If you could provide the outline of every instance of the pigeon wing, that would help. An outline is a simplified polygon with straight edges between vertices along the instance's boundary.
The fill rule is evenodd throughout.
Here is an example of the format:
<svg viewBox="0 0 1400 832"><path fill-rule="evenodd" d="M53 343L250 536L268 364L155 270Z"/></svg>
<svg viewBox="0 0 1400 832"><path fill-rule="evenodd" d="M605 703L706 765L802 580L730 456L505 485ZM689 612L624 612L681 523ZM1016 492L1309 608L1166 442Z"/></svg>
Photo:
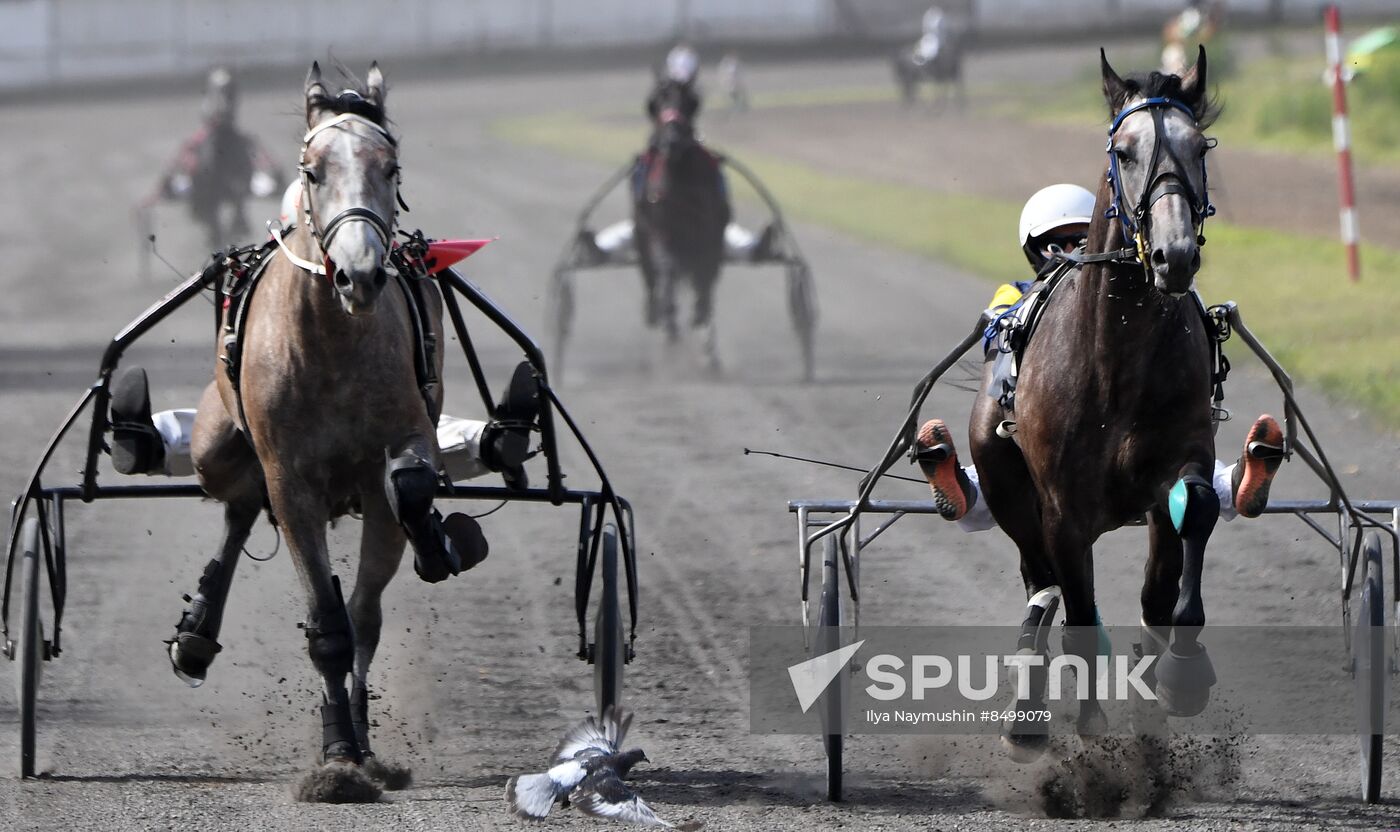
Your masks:
<svg viewBox="0 0 1400 832"><path fill-rule="evenodd" d="M551 759L553 763L560 763L574 759L580 756L591 757L601 754L616 754L630 726L632 714L624 709L614 712L611 708L605 712L601 721L593 717L589 717L569 729L557 747Z"/></svg>
<svg viewBox="0 0 1400 832"><path fill-rule="evenodd" d="M554 803L579 785L587 775L587 769L580 763L572 760L553 767L544 773L523 775L509 779L507 786L506 797L514 814L522 818L541 819L547 817Z"/></svg>
<svg viewBox="0 0 1400 832"><path fill-rule="evenodd" d="M611 768L601 768L585 779L570 796L570 800L580 811L592 816L635 824L672 828L678 828L657 816L653 809L625 784Z"/></svg>

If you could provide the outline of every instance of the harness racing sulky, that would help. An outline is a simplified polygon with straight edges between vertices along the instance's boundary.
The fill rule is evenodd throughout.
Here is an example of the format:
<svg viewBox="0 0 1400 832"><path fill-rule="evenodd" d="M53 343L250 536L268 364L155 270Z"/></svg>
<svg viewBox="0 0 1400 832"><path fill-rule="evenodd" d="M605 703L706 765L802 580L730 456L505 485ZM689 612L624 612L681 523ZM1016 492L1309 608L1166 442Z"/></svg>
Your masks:
<svg viewBox="0 0 1400 832"><path fill-rule="evenodd" d="M202 683L216 655L224 604L249 532L263 512L287 543L305 597L307 650L321 680L319 775L327 781L313 799L335 802L370 800L395 783L372 753L369 672L381 630L381 596L410 544L417 574L432 584L469 569L486 556L486 542L476 518L459 512L444 518L434 504L455 501L573 505L579 510L574 587L578 658L592 665L597 714L622 706L624 667L633 658L638 606L635 529L632 506L616 493L599 460L551 384L543 351L509 314L452 266L486 241L436 241L399 227L399 139L387 127L384 77L374 65L363 83L333 95L314 63L305 83L305 128L299 162L300 193L289 225L270 224L268 241L223 250L111 338L100 359L95 380L56 428L12 508L3 597L3 650L17 670L20 777L34 776L41 669L61 656L69 550L65 529L75 502L212 497L225 505L226 533L165 647L175 674L194 687ZM173 313L199 298L213 302L216 369L197 410L188 447L197 482L99 483L99 465L108 450L118 471L136 472L130 442L152 431L148 400L133 404L116 373L125 353ZM448 322L487 416L479 456L504 477L503 485L463 484L439 445ZM512 341L525 357L501 395L494 394L473 341L468 310ZM327 523L346 514L363 521L354 593L346 600L327 548ZM86 448L78 481L65 485L47 469L58 447L86 419ZM596 489L566 488L559 445L572 436L598 477ZM522 465L535 456L543 460L544 484L531 487Z"/></svg>
<svg viewBox="0 0 1400 832"><path fill-rule="evenodd" d="M714 316L714 293L724 265L777 266L785 270L788 313L799 344L802 380L813 379L817 306L810 268L771 193L748 167L728 156L714 152L699 141L694 121L701 103L692 80L660 79L647 106L654 126L648 149L619 168L586 202L554 267L547 298L557 379L564 365L575 312L578 275L605 268L639 268L645 291L643 318L647 327L662 330L668 346L678 343L682 336L680 299L687 289L692 299L689 328L698 335L707 372L720 372ZM734 223L725 171L733 171L750 186L771 216L759 235ZM624 181L629 186L632 220L618 222L594 233L593 214Z"/></svg>
<svg viewBox="0 0 1400 832"><path fill-rule="evenodd" d="M1214 141L1202 134L1215 114L1206 87L1205 49L1183 77L1159 74L1123 79L1102 57L1101 70L1111 117L1105 166L1082 250L1053 250L1050 266L1017 307L985 311L970 332L916 386L906 415L879 462L866 472L855 499L794 499L787 506L796 519L802 626L811 657L824 657L860 640L861 556L874 541L907 515L958 516L933 472L956 457L945 427L936 420L918 429L920 409L939 379L979 345L987 352L969 431L985 507L1018 548L1027 602L1017 648L1045 660L1052 626L1063 609L1063 654L1092 679L1106 638L1095 601L1093 546L1102 534L1123 526L1146 525L1149 539L1137 655L1155 658L1145 677L1156 695L1147 721L1198 716L1207 708L1217 676L1205 646L1209 636L1201 591L1209 536L1225 506L1212 483L1216 424L1229 418L1222 401L1229 367L1221 346L1235 335L1270 373L1282 397L1283 426L1277 434L1258 429L1275 421L1263 416L1247 440L1240 464L1272 472L1285 460L1300 459L1321 485L1322 497L1234 507L1244 516L1291 514L1322 538L1338 558L1346 666L1355 690L1363 801L1380 800L1383 724L1400 642L1386 625L1387 604L1400 601L1400 500L1356 500L1349 495L1294 393L1292 378L1252 332L1235 302L1206 307L1193 288L1210 204L1205 161ZM1001 744L1020 763L1035 759L1047 749L1047 727L1029 715L1046 712L1044 661L1038 661L1001 719ZM818 703L830 801L843 798L843 761L855 666L850 652ZM932 501L876 499L875 487L906 454L922 468L935 494ZM1104 733L1106 719L1095 698L1081 700L1074 728L1082 736ZM862 533L862 519L879 518L874 530Z"/></svg>

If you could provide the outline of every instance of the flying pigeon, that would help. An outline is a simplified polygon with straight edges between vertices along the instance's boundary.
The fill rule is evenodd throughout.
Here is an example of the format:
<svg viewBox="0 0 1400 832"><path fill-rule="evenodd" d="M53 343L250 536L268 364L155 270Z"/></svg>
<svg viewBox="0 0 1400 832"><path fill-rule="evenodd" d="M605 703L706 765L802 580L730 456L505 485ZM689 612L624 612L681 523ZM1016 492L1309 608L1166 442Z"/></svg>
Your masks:
<svg viewBox="0 0 1400 832"><path fill-rule="evenodd" d="M505 795L515 815L529 819L544 819L556 803L573 804L586 814L630 823L686 830L699 829L700 823L690 823L678 826L661 819L623 780L636 763L649 761L643 749L620 750L633 716L626 709L608 707L600 720L590 716L570 729L553 752L549 771L510 778Z"/></svg>

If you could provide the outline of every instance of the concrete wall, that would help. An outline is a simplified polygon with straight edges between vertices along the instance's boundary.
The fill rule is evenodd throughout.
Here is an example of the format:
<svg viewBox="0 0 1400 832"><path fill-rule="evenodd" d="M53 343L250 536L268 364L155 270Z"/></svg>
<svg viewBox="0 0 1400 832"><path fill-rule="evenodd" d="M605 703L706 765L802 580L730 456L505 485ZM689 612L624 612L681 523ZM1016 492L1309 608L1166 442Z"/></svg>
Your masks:
<svg viewBox="0 0 1400 832"><path fill-rule="evenodd" d="M329 52L346 58L446 51L482 52L537 48L590 48L660 44L680 34L702 41L725 42L913 37L922 11L935 1L986 37L1045 34L1048 38L1074 29L1158 25L1182 0L0 0L0 89L87 80L189 73L223 61L238 66L299 65ZM1237 19L1282 16L1293 21L1317 20L1318 0L1228 0L1231 12ZM1344 16L1400 15L1400 0L1343 0Z"/></svg>

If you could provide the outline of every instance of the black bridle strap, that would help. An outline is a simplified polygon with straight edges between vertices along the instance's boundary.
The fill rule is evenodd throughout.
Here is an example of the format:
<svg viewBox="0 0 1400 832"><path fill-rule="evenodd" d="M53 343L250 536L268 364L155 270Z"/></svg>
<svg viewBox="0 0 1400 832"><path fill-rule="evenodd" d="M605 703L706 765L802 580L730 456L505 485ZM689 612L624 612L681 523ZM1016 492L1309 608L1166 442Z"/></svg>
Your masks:
<svg viewBox="0 0 1400 832"><path fill-rule="evenodd" d="M346 223L357 221L366 223L372 227L387 250L392 238L392 233L388 223L377 213L366 207L356 206L344 210L335 216L318 235L323 249L330 245L332 239L336 232Z"/></svg>
<svg viewBox="0 0 1400 832"><path fill-rule="evenodd" d="M323 228L319 227L315 214L310 176L305 163L305 156L311 142L319 133L348 122L360 123L373 129L392 147L397 147L397 142L386 128L365 117L351 113L343 113L316 125L305 133L298 167L302 181L301 196L302 207L308 231L321 251L323 259L330 262L326 249L333 236L344 223L353 221L366 222L372 226L388 253L393 236L392 224L371 209L361 206L351 207L339 213ZM285 253L298 265L311 272L331 277L327 268L307 268L306 261L294 258L278 237ZM396 198L402 205L402 199L396 188Z"/></svg>

